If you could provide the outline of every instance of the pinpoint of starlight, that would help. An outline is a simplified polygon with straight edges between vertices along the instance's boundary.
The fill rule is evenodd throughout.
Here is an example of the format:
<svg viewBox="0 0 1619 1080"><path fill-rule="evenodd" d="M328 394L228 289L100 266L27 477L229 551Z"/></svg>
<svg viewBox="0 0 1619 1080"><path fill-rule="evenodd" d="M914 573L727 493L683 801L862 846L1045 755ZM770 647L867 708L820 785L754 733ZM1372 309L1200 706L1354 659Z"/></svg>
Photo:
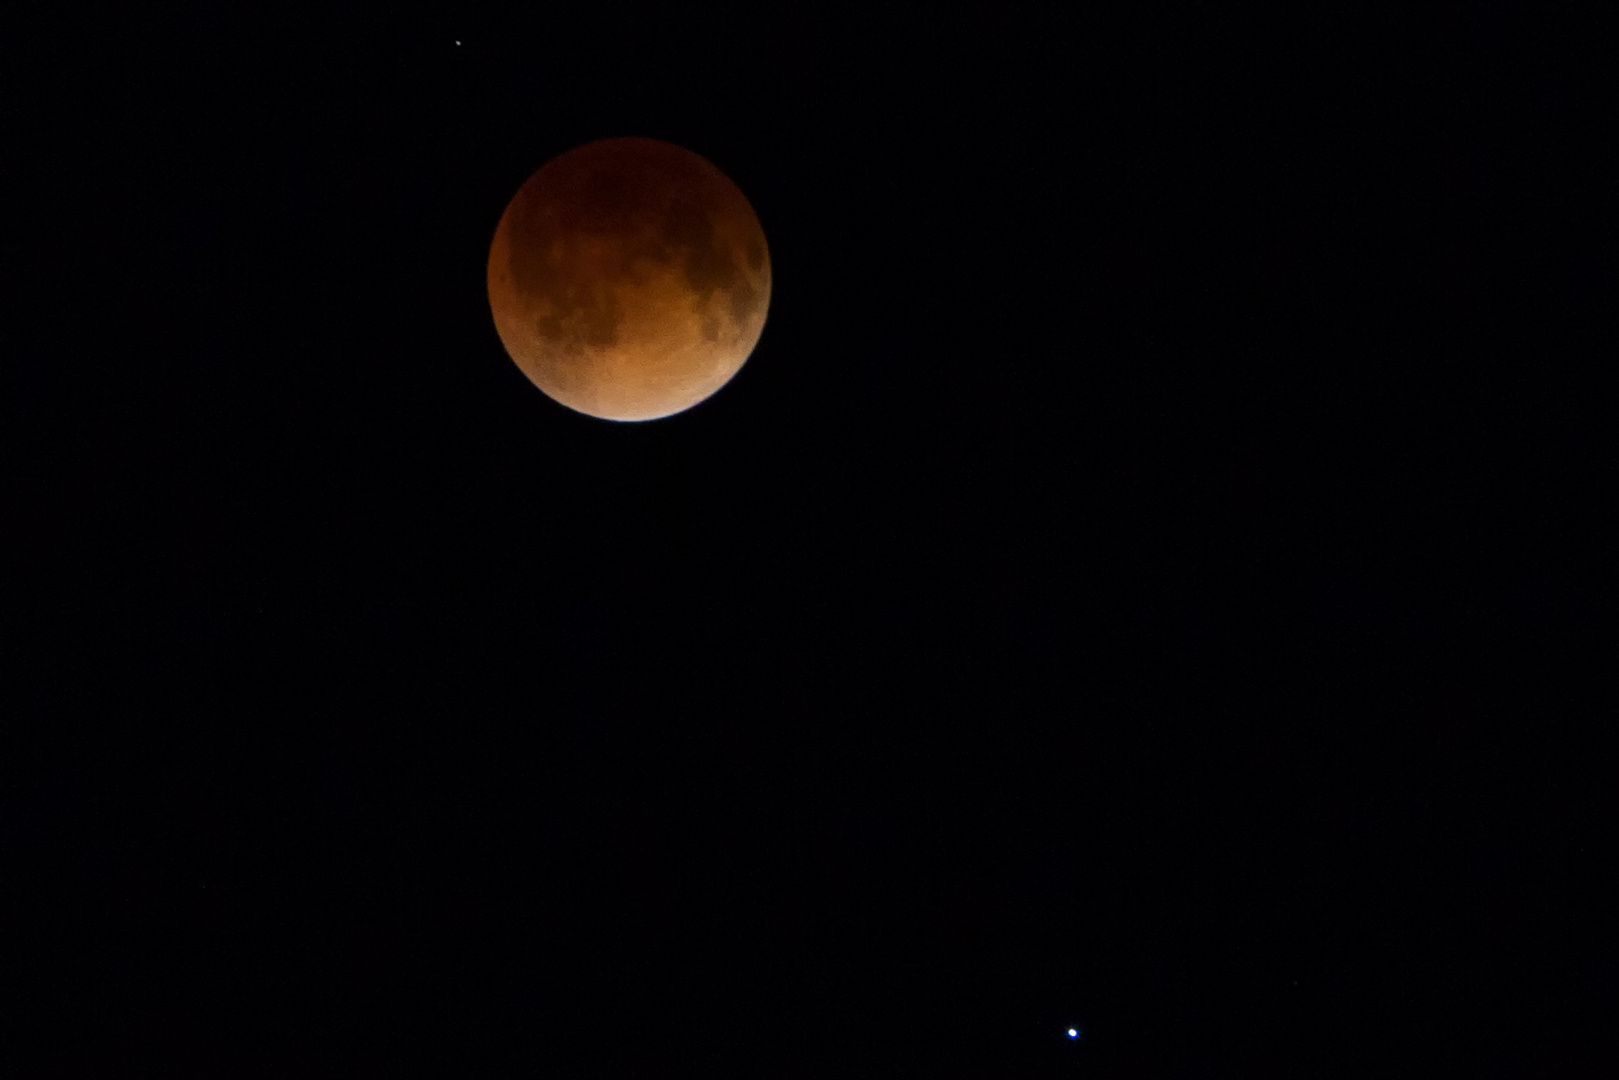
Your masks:
<svg viewBox="0 0 1619 1080"><path fill-rule="evenodd" d="M1072 1040L1078 1040L1081 1033L1079 1029L1075 1028L1068 1028L1066 1034Z"/></svg>

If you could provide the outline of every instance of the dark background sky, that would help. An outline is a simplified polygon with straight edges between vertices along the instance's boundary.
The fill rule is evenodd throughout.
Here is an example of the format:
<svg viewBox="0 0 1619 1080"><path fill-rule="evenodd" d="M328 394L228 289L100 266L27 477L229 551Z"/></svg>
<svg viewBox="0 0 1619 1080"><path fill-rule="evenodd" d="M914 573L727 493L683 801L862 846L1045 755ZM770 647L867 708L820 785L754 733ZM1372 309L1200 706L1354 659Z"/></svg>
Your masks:
<svg viewBox="0 0 1619 1080"><path fill-rule="evenodd" d="M1450 5L1404 21L1147 2L1108 17L993 4L968 14L794 5L648 11L623 4L345 6L313 16L227 4L144 11L29 2L0 17L3 213L3 686L0 713L0 1056L17 1076L1053 1077L1607 1075L1616 966L1599 884L1611 831L1590 681L1614 660L1605 578L1584 570L1612 492L1611 396L1584 376L1604 355L1584 327L1613 297L1612 236L1597 228L1595 72L1612 24L1520 16L1504 4ZM643 426L602 423L553 405L503 355L484 296L486 247L507 198L547 158L594 137L663 137L706 155L749 195L771 241L776 290L761 345L731 385L689 413Z"/></svg>

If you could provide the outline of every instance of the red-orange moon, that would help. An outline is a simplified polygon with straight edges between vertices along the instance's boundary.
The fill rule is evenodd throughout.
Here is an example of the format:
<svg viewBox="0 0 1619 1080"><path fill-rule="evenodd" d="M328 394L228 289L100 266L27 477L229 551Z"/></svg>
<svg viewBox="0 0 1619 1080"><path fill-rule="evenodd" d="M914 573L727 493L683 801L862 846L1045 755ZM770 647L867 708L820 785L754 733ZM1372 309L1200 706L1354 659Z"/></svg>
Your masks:
<svg viewBox="0 0 1619 1080"><path fill-rule="evenodd" d="M488 295L497 332L510 357L538 388L562 405L591 416L620 421L652 420L681 412L711 396L736 374L758 343L771 295L771 267L765 236L753 208L732 181L701 156L673 144L645 138L611 138L576 147L549 161L529 178L508 204L493 237L487 271Z"/></svg>

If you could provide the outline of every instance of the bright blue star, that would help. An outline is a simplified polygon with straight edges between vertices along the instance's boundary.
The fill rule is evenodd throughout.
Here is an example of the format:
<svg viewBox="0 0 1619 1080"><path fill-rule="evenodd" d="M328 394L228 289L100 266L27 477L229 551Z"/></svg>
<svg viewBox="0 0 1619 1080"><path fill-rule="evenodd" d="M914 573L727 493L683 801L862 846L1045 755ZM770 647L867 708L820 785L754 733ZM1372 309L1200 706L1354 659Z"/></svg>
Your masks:
<svg viewBox="0 0 1619 1080"><path fill-rule="evenodd" d="M1072 1040L1078 1040L1081 1036L1081 1030L1077 1028L1069 1028L1067 1031L1067 1036Z"/></svg>

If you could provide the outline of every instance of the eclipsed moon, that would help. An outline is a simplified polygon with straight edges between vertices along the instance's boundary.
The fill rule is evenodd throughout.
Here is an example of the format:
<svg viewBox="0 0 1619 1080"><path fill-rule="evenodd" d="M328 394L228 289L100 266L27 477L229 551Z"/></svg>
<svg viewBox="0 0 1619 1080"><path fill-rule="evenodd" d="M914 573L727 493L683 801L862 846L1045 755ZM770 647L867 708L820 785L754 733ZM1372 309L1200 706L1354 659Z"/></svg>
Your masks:
<svg viewBox="0 0 1619 1080"><path fill-rule="evenodd" d="M700 155L663 141L640 138L611 138L576 147L549 161L530 177L508 204L492 240L487 273L489 299L498 335L514 362L540 390L561 404L590 416L623 421L649 420L676 414L710 397L736 374L758 343L770 299L771 267L764 234L750 203L728 178Z"/></svg>

